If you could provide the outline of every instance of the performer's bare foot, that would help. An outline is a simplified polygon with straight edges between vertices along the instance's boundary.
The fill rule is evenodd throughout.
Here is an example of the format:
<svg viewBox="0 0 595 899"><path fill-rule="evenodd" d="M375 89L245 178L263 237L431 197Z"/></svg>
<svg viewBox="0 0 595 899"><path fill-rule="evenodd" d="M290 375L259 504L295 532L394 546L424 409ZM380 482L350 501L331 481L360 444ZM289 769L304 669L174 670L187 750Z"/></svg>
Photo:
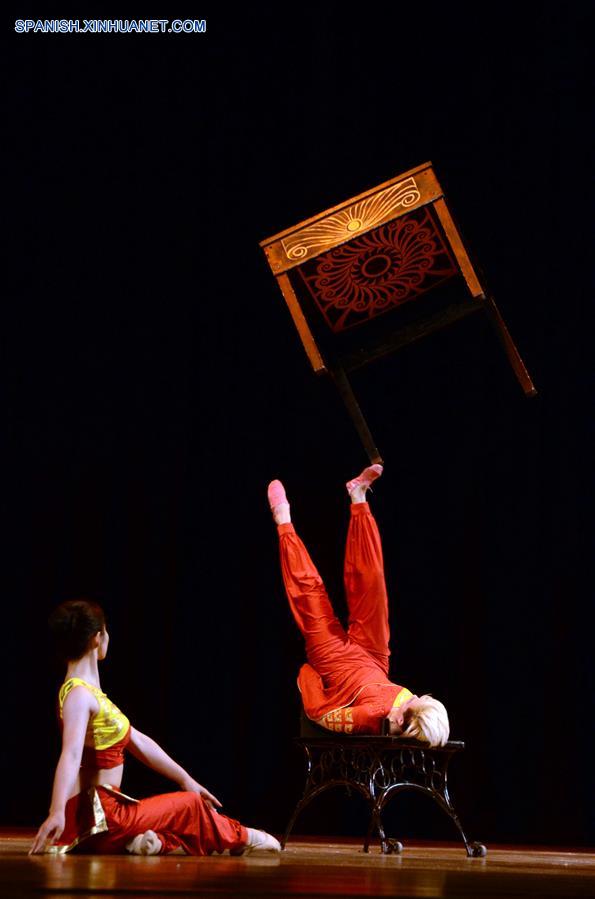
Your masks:
<svg viewBox="0 0 595 899"><path fill-rule="evenodd" d="M383 466L380 464L374 464L364 469L356 478L346 482L346 487L352 503L362 503L366 501L366 492L370 487L371 483L377 479L383 473Z"/></svg>
<svg viewBox="0 0 595 899"><path fill-rule="evenodd" d="M130 854L145 855L156 855L160 853L162 848L162 842L154 831L148 829L146 832L139 834L128 843L125 848Z"/></svg>
<svg viewBox="0 0 595 899"><path fill-rule="evenodd" d="M248 854L255 851L268 851L281 852L281 845L277 839L273 836L264 831L246 827L248 835L248 841L245 846L240 849L236 849L230 850L230 855L237 855Z"/></svg>
<svg viewBox="0 0 595 899"><path fill-rule="evenodd" d="M278 525L291 522L290 508L283 485L279 480L274 480L269 483L267 494L274 521Z"/></svg>

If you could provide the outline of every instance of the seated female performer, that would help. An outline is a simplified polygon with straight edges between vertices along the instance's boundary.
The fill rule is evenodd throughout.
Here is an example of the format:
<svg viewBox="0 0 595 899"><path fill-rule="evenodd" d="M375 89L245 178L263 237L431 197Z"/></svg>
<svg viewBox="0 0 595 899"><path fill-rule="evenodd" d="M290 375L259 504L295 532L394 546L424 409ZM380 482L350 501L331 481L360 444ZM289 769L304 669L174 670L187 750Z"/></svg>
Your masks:
<svg viewBox="0 0 595 899"><path fill-rule="evenodd" d="M280 843L271 835L247 827L217 811L221 804L217 798L197 782L154 741L131 726L128 719L101 690L97 663L106 658L109 638L102 609L93 603L82 600L62 603L50 616L50 628L60 654L67 663L66 678L59 692L59 714L62 727L62 749L55 774L49 815L39 829L29 853L66 852L81 844L84 852L101 853L130 852L143 855L176 852L200 856L229 849L231 854L241 855L245 850L262 849L280 851ZM176 783L181 790L137 801L121 793L125 749L149 767Z"/></svg>
<svg viewBox="0 0 595 899"><path fill-rule="evenodd" d="M441 746L449 739L449 724L446 709L442 703L428 695L418 696L389 680L389 643L388 604L384 575L382 549L378 529L366 499L366 492L373 481L381 475L383 468L377 464L369 467L346 485L351 501L351 514L345 554L344 579L349 616L346 632L334 613L323 583L291 521L290 509L283 485L277 480L271 482L268 489L269 502L279 535L282 576L292 613L305 640L308 663L302 666L297 680L307 717L330 730L350 734L381 734L383 719L389 718L390 733L426 742L431 746Z"/></svg>

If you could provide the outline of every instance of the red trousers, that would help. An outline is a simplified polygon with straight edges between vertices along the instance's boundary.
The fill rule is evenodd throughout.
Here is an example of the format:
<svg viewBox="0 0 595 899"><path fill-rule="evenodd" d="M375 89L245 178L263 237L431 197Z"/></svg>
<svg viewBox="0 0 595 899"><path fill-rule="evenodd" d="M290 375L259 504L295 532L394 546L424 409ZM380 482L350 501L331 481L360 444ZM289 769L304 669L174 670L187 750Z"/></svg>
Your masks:
<svg viewBox="0 0 595 899"><path fill-rule="evenodd" d="M105 820L100 824L108 829L89 837L80 844L80 851L107 854L124 853L126 845L136 836L148 830L155 831L163 845L162 853L167 853L181 847L190 855L201 856L230 849L240 849L246 845L248 838L246 828L237 821L211 809L198 793L182 791L159 795L135 802L114 791L98 786L97 794ZM87 793L81 793L69 800L66 807L67 829L69 819L81 821L80 803L87 800ZM94 824L101 818L101 811L95 809Z"/></svg>
<svg viewBox="0 0 595 899"><path fill-rule="evenodd" d="M343 628L334 612L322 580L292 524L278 525L282 574L291 610L305 641L308 663L318 676L322 689L319 696L312 686L314 682L303 669L299 681L307 715L316 719L328 709L348 704L363 686L372 684L398 688L388 680L389 646L388 602L384 574L382 548L378 529L367 502L350 505L351 515L347 537L344 568L344 583L349 615L347 631ZM394 690L388 708L396 694Z"/></svg>

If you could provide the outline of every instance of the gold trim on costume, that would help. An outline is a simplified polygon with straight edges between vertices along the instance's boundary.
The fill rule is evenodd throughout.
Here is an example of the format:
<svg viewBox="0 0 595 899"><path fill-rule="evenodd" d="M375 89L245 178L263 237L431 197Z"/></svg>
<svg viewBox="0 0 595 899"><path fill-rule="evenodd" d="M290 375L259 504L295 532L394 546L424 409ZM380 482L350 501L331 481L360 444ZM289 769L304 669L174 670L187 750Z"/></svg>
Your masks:
<svg viewBox="0 0 595 899"><path fill-rule="evenodd" d="M360 694L366 687L373 686L394 686L396 689L396 685L389 684L382 682L372 682L359 688L349 703L332 710L326 713L320 719L310 719L319 725L331 731L349 733L353 733L353 710L352 705ZM399 706L414 695L406 688L402 688L397 695L393 708L398 701Z"/></svg>
<svg viewBox="0 0 595 899"><path fill-rule="evenodd" d="M68 845L50 846L45 850L46 854L64 854L70 851L83 841L96 834L107 831L108 827L104 811L96 787L92 786L86 792L92 806L94 824L89 830L78 836Z"/></svg>
<svg viewBox="0 0 595 899"><path fill-rule="evenodd" d="M107 784L100 784L101 787L112 794L116 796L124 799L135 804L139 804L140 800L136 799L125 794L120 790L113 787L113 785Z"/></svg>
<svg viewBox="0 0 595 899"><path fill-rule="evenodd" d="M384 682L370 682L360 687L349 701L343 705L324 714L325 715L318 719L312 719L315 723L322 724L324 718L342 709L346 709L353 704L362 691L369 686L394 686L396 689L396 685ZM299 683L298 688L299 690Z"/></svg>
<svg viewBox="0 0 595 899"><path fill-rule="evenodd" d="M70 851L83 841L96 834L108 831L109 829L97 786L93 786L84 791L91 804L94 822L91 828L78 836L68 845L49 846L45 853L54 854L64 854ZM131 797L123 793L109 784L100 784L98 786L110 793L130 803L139 804L140 800Z"/></svg>

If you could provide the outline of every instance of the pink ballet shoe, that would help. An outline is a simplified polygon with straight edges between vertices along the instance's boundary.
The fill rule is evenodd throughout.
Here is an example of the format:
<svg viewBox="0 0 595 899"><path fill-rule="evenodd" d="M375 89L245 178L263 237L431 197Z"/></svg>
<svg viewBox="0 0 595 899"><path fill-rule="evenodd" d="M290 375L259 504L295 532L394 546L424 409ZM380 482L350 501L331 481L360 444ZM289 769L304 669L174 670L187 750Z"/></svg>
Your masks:
<svg viewBox="0 0 595 899"><path fill-rule="evenodd" d="M271 510L276 506L284 503L288 503L284 486L279 480L274 480L269 483L267 494L269 503Z"/></svg>
<svg viewBox="0 0 595 899"><path fill-rule="evenodd" d="M355 478L347 482L346 487L349 494L357 487L364 487L368 489L373 481L374 481L383 473L383 466L380 464L374 464L368 467L367 467Z"/></svg>

